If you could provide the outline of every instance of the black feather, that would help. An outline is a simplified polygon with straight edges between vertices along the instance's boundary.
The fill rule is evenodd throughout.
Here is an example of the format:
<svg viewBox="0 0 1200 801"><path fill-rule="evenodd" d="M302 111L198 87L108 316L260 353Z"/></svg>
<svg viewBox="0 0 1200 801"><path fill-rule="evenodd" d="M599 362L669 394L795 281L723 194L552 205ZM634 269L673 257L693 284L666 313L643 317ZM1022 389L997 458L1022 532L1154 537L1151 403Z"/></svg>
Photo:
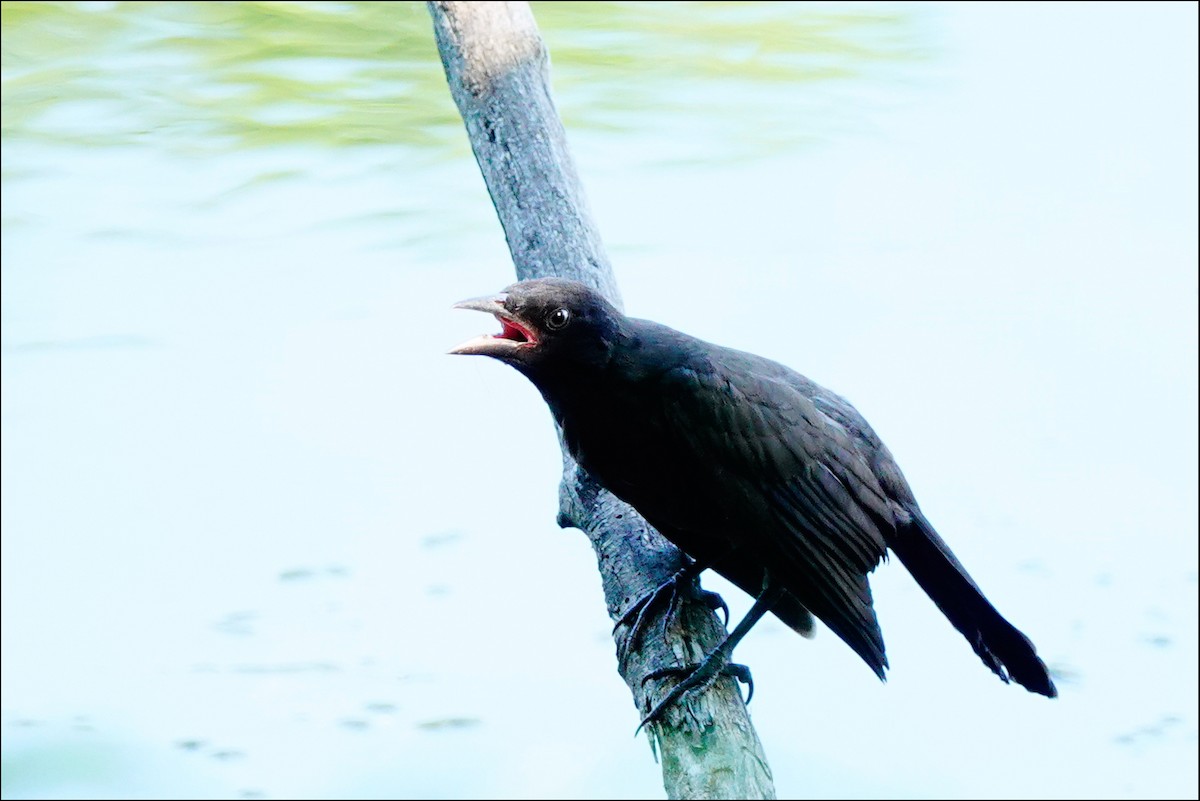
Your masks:
<svg viewBox="0 0 1200 801"><path fill-rule="evenodd" d="M991 671L1036 693L1055 697L1054 684L1030 641L998 613L922 514L893 456L858 412L844 399L782 365L759 356L714 345L654 323L626 317L582 284L552 279L522 282L508 288L499 316L518 320L537 340L515 348L510 341L489 354L512 364L537 386L550 407L576 460L609 490L636 508L650 523L696 560L708 563L748 593L758 594L766 576L785 593L772 611L799 632L811 629L810 611L857 652L881 679L888 664L867 577L891 549ZM540 323L559 308L569 309L570 325L552 331Z"/></svg>

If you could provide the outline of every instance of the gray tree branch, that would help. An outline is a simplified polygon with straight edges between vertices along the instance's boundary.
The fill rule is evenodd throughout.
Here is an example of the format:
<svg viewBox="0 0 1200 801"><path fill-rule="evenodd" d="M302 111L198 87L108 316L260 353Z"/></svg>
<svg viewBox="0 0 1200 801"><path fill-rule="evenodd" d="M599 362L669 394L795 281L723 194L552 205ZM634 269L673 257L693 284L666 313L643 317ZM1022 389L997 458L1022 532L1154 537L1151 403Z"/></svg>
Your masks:
<svg viewBox="0 0 1200 801"><path fill-rule="evenodd" d="M550 91L547 51L527 2L428 2L428 6L451 93L464 120L470 142L506 236L518 279L555 276L584 281L621 307L617 285L578 178ZM773 783L761 746L734 681L723 677L704 693L693 693L667 711L662 721L647 728L660 756L668 798L775 798ZM685 563L685 558L630 507L597 485L564 450L564 471L560 494L559 525L577 527L587 534L596 553L609 615L615 622L632 603L667 580ZM698 662L723 639L724 628L705 605L688 599L666 620L660 607L635 648L626 649L627 626L620 626L614 634L622 659L617 667L631 690L635 706L643 716L671 685L642 679L658 667Z"/></svg>

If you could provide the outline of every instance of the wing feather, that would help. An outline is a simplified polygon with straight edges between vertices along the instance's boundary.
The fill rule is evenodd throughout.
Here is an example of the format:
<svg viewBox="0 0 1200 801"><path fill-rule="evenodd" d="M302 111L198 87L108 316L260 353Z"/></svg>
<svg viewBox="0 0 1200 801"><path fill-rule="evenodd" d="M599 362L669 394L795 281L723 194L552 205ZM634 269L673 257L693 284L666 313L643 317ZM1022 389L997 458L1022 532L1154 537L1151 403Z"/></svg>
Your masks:
<svg viewBox="0 0 1200 801"><path fill-rule="evenodd" d="M882 677L886 659L867 577L886 554L885 526L891 519L889 501L848 428L827 413L793 383L756 366L747 353L734 363L710 364L707 369L677 368L663 375L663 415L660 425L676 428L672 440L686 444L700 497L724 497L737 506L721 510L723 518L753 521L752 530L729 532L780 565L771 574L843 639ZM779 365L759 359L776 371Z"/></svg>

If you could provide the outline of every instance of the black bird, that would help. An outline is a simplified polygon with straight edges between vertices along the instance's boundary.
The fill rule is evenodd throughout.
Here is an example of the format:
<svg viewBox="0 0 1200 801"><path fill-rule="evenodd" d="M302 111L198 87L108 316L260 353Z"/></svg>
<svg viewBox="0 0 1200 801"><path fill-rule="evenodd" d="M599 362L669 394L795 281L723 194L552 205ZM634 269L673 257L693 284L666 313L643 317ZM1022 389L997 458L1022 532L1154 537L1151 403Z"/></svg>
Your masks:
<svg viewBox="0 0 1200 801"><path fill-rule="evenodd" d="M851 647L882 680L888 663L867 577L891 549L985 664L1006 683L1011 679L1032 692L1055 698L1057 690L1030 640L998 613L921 511L893 456L849 402L776 361L711 344L654 322L627 317L584 284L555 278L517 282L495 296L463 301L455 306L492 313L503 331L466 341L450 353L487 355L513 366L533 382L548 404L576 461L605 488L634 507L648 522L694 560L697 571L710 567L759 600L726 641L646 718L650 719L688 690L706 683L727 666L733 647L767 610L801 633L812 631L810 611Z"/></svg>

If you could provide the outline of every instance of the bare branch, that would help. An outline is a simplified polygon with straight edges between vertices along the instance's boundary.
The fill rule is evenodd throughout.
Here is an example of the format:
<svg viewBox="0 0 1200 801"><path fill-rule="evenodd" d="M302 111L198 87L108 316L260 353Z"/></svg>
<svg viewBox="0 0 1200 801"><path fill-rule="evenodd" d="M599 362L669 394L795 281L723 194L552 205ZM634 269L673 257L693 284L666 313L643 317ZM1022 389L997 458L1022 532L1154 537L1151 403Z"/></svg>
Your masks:
<svg viewBox="0 0 1200 801"><path fill-rule="evenodd" d="M429 2L436 38L452 95L462 115L478 163L502 225L519 279L559 275L587 283L621 306L616 281L590 213L550 91L547 51L527 2ZM669 798L775 798L770 771L735 682L725 678L667 711L664 721L649 727L661 753L665 787ZM577 527L587 534L596 553L610 617L616 622L629 605L670 578L686 559L630 507L598 486L564 451L564 473L560 493L559 525ZM721 641L725 630L705 605L687 600L670 620L652 619L642 640L618 666L642 715L652 708L661 691L660 682L641 683L657 667L698 662ZM615 632L620 654L629 631L624 625Z"/></svg>

